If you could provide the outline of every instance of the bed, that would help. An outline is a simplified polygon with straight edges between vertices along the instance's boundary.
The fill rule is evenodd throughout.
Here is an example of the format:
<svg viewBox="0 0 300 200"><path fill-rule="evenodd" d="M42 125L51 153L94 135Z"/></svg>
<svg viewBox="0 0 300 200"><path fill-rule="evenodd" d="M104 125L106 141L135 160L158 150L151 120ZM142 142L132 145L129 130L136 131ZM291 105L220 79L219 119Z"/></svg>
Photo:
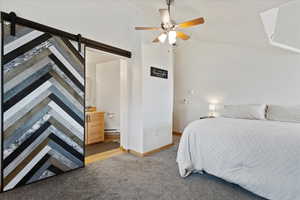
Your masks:
<svg viewBox="0 0 300 200"><path fill-rule="evenodd" d="M229 182L237 184L246 189L268 199L277 200L296 200L300 199L300 123L293 123L262 120L255 120L224 118L219 118L198 120L191 123L186 127L180 141L177 157L180 175L185 178L192 173L200 173L205 172L223 179Z"/></svg>

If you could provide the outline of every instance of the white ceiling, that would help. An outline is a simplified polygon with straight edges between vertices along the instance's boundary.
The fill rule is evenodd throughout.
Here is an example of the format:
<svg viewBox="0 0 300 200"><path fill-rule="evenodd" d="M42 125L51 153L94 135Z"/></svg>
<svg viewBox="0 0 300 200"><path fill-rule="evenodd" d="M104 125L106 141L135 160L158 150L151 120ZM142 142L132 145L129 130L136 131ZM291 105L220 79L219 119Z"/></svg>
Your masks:
<svg viewBox="0 0 300 200"><path fill-rule="evenodd" d="M252 11L261 12L267 9L281 5L281 4L293 1L294 0L175 0L175 3L173 7L173 12L175 9L175 19L184 19L188 17L197 17L200 13L208 14L212 14L219 17L222 11L229 10L233 11L242 10L242 8L246 8L248 11ZM127 0L131 3L135 5L148 15L150 12L154 16L159 16L158 9L160 8L167 7L165 1L166 0ZM224 14L223 17L226 17ZM244 12L245 10L241 11Z"/></svg>
<svg viewBox="0 0 300 200"><path fill-rule="evenodd" d="M227 43L237 45L244 45L260 47L268 45L268 41L264 31L263 25L260 17L260 13L266 10L291 1L293 0L175 0L175 7L172 8L172 17L177 22L181 22L198 17L204 17L206 21L204 25L184 30L184 31L192 36L191 42L194 40L206 42L210 42ZM141 24L141 26L148 26L159 25L159 17L158 8L166 7L165 0L142 0L127 0L137 7L146 16L146 20L145 24Z"/></svg>

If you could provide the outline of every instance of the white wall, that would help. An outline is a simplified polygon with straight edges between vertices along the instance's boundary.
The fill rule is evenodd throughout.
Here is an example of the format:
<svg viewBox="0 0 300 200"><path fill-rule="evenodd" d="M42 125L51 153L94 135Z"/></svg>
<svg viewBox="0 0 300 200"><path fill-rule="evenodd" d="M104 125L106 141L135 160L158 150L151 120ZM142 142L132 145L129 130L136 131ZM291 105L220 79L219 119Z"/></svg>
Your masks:
<svg viewBox="0 0 300 200"><path fill-rule="evenodd" d="M105 116L105 129L113 129L120 130L120 60L115 60L117 61L113 61L102 63L96 64L96 89L95 93L96 99L96 106L98 111L102 111L106 113Z"/></svg>
<svg viewBox="0 0 300 200"><path fill-rule="evenodd" d="M300 55L296 53L281 49L270 45L259 14L264 11L291 1L287 0L275 0L263 1L259 0L245 1L204 1L186 0L191 4L190 8L186 10L185 16L203 16L207 22L202 26L184 30L191 35L191 40L184 42L180 42L176 50L175 63L175 84L174 127L175 131L182 131L188 123L208 113L208 102L217 100L222 104L270 103L279 104L299 104L300 100L299 86L300 82L299 76L300 72ZM192 104L183 104L183 98L188 98ZM299 34L292 39L300 41ZM289 31L299 31L299 26ZM287 21L285 23L294 24L295 20L293 22ZM288 36L295 36L295 33ZM291 13L295 13L294 9Z"/></svg>
<svg viewBox="0 0 300 200"><path fill-rule="evenodd" d="M176 52L175 83L175 101L174 130L181 131L190 122L208 113L208 102L217 100L221 104L239 104L256 103L279 104L299 104L300 100L299 86L300 82L299 76L300 72L300 55L296 53L292 53L288 51L275 48L254 48L227 44L199 42L197 43L187 43L179 48ZM184 97L190 99L191 104L183 104ZM194 95L191 94L190 90L194 90Z"/></svg>
<svg viewBox="0 0 300 200"><path fill-rule="evenodd" d="M86 67L86 106L96 106L96 63L89 63L87 60Z"/></svg>
<svg viewBox="0 0 300 200"><path fill-rule="evenodd" d="M173 56L172 51L169 47L169 45L161 45L145 44L142 46L143 62L143 128L143 152L147 152L161 147L172 143L172 126L173 104L173 61L172 63ZM150 76L150 66L163 69L168 70L169 79L164 79Z"/></svg>
<svg viewBox="0 0 300 200"><path fill-rule="evenodd" d="M86 48L86 98L86 105L89 106L96 106L96 65L100 63L103 63L113 61L120 61L121 57L101 51L89 48Z"/></svg>

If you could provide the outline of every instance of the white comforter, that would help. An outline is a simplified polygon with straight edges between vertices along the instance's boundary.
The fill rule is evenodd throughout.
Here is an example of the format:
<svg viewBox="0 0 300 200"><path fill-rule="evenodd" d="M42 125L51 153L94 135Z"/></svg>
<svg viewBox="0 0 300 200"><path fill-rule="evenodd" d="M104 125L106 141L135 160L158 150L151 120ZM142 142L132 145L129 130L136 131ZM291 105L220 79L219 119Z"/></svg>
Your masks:
<svg viewBox="0 0 300 200"><path fill-rule="evenodd" d="M300 200L300 124L268 121L221 118L194 121L185 128L178 150L177 158L180 174L184 178L191 173L204 171L228 181L240 185L246 189L266 198L274 200Z"/></svg>

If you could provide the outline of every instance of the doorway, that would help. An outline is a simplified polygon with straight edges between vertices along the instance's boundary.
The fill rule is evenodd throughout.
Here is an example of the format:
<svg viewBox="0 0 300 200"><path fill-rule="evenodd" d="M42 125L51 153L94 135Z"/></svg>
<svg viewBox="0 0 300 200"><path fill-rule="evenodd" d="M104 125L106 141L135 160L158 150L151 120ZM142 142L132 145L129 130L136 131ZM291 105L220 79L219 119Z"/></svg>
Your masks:
<svg viewBox="0 0 300 200"><path fill-rule="evenodd" d="M95 157L95 156L100 158L110 152L119 152L122 145L121 142L121 136L123 140L126 133L122 120L125 116L121 114L121 110L124 110L124 104L123 104L126 91L124 93L124 81L128 81L124 77L124 73L127 69L127 61L123 58L117 55L111 54L87 47L86 50L86 95L85 102L86 108L85 139L86 142L85 147L85 152L86 158Z"/></svg>

